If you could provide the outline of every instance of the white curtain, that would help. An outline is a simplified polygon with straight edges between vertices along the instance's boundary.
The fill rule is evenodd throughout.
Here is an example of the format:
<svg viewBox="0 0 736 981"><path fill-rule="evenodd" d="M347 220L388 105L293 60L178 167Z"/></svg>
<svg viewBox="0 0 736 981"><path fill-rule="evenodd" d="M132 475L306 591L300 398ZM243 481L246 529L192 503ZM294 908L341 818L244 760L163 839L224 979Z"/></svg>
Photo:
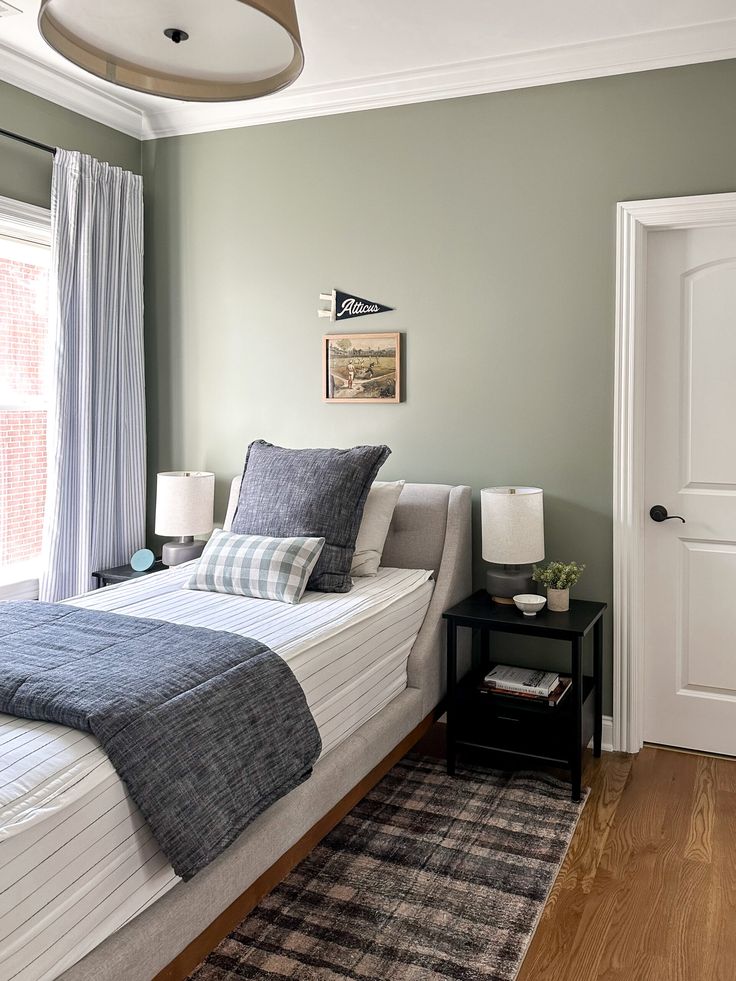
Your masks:
<svg viewBox="0 0 736 981"><path fill-rule="evenodd" d="M143 206L141 177L77 152L56 150L52 184L52 235L50 327L55 346L52 360L48 436L48 476L44 531L44 560L39 592L41 600L56 601L92 588L91 572L125 563L145 539L145 419L143 327Z"/></svg>

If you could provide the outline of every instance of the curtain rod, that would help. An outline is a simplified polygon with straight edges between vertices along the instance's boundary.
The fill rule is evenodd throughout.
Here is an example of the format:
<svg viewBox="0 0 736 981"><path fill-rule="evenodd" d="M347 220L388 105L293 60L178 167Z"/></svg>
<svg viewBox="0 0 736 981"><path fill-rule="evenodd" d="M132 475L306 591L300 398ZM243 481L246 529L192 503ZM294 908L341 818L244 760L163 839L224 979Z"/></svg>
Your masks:
<svg viewBox="0 0 736 981"><path fill-rule="evenodd" d="M20 135L4 129L0 127L0 135L33 147L50 153L55 156L56 150L55 148L26 137Z"/></svg>

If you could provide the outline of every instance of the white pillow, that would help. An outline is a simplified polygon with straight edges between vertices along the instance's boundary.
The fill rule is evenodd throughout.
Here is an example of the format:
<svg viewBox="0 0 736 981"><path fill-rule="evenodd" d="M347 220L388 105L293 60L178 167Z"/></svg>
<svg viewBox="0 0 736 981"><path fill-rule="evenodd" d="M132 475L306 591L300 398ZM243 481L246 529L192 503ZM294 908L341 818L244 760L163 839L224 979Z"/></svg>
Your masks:
<svg viewBox="0 0 736 981"><path fill-rule="evenodd" d="M405 483L404 479L396 482L375 481L372 485L367 497L360 527L357 535L355 551L350 571L351 577L363 577L376 575L379 567L383 550L395 508Z"/></svg>

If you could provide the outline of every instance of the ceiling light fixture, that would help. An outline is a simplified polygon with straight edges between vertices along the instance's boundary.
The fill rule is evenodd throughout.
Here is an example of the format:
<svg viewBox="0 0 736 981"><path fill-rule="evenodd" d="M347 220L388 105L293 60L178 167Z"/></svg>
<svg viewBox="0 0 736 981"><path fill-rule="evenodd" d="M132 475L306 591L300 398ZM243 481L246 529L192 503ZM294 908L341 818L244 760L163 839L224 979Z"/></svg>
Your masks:
<svg viewBox="0 0 736 981"><path fill-rule="evenodd" d="M39 15L39 29L46 42L66 59L102 79L139 92L192 102L218 102L244 100L271 94L291 84L301 74L304 59L294 0L207 0L169 0L151 5L150 0L128 0L124 3L96 0L42 0Z"/></svg>

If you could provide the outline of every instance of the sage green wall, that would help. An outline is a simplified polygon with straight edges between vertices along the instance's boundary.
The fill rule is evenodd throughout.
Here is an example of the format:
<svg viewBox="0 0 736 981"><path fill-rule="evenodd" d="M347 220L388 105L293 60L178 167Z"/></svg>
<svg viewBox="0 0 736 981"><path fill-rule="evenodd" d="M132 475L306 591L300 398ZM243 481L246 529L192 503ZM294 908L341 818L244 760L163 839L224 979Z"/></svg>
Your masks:
<svg viewBox="0 0 736 981"><path fill-rule="evenodd" d="M736 62L719 63L170 139L143 146L148 199L147 302L150 471L181 467L212 469L218 476L218 513L224 510L227 479L240 469L247 443L256 436L292 446L384 442L393 447L383 477L470 484L474 488L508 482L539 484L545 491L547 556L585 561L589 569L574 595L611 600L612 392L613 377L615 206L619 200L735 190L736 178ZM317 319L318 294L336 286L396 307L396 312L356 321L353 329L400 330L406 337L406 394L401 406L325 405L320 400L321 336L328 323Z"/></svg>
<svg viewBox="0 0 736 981"><path fill-rule="evenodd" d="M137 173L141 173L141 145L138 140L8 84L0 81L0 127L53 146L82 151ZM49 207L52 163L51 155L0 136L0 195L44 207Z"/></svg>
<svg viewBox="0 0 736 981"><path fill-rule="evenodd" d="M536 482L545 488L548 556L583 560L589 568L575 595L611 599L611 488L615 203L620 200L736 189L736 62L719 63L143 143L147 223L147 356L151 487L157 470L187 466L213 469L218 475L218 512L223 513L228 476L239 470L247 442L259 436L293 446L386 441L394 451L381 475L391 478L469 483L476 492L488 483ZM406 399L400 406L324 405L320 399L321 336L326 323L316 318L319 292L337 285L396 307L396 312L354 322L355 329L402 330L406 341ZM51 144L79 149L137 172L142 167L139 141L0 82L0 125ZM0 138L0 194L48 206L51 157Z"/></svg>

